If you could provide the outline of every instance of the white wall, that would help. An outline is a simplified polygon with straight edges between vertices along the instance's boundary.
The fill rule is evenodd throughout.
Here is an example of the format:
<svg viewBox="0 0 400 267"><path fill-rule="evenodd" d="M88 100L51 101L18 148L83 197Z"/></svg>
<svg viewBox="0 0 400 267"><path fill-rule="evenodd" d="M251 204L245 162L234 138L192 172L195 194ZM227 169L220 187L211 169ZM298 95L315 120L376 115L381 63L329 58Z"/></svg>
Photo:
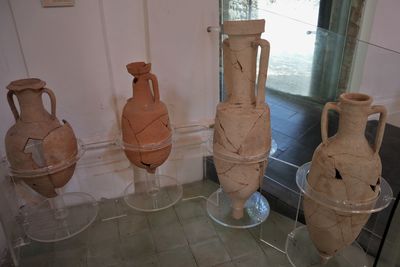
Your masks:
<svg viewBox="0 0 400 267"><path fill-rule="evenodd" d="M151 61L153 65L153 72L158 76L162 100L167 103L174 125L180 125L209 122L214 118L215 106L218 100L218 34L206 32L207 25L218 25L218 2L213 0L202 1L172 0L165 1L141 0L120 0L116 1L96 0L75 1L75 7L55 8L42 8L40 2L35 0L0 0L6 13L2 20L8 19L1 27L1 38L7 41L0 44L1 53L8 61L0 66L8 70L0 75L1 88L4 88L13 79L29 77L37 77L46 81L48 87L54 90L57 98L57 116L70 122L77 136L87 142L98 140L109 140L120 134L119 121L123 105L132 94L131 84L133 77L126 72L125 64L135 61ZM0 139L4 140L6 130L13 124L12 115L4 97L1 97L0 115L3 122L0 126ZM4 156L4 144L0 143L0 151ZM15 16L15 26L11 17Z"/></svg>
<svg viewBox="0 0 400 267"><path fill-rule="evenodd" d="M367 17L364 19L361 31L361 39L367 43L359 42L357 46L356 57L356 71L353 73L352 90L367 93L374 97L374 104L381 104L387 107L389 114L389 122L400 126L400 54L394 51L400 51L400 35L397 34L400 23L400 18L397 11L400 10L400 1L395 0L375 1L371 0L367 2Z"/></svg>
<svg viewBox="0 0 400 267"><path fill-rule="evenodd" d="M0 90L1 94L0 101L0 116L1 121L0 126L0 156L5 155L4 146L4 139L6 132L10 126L14 123L14 119L10 109L9 109L6 96L6 87L10 81L23 77L27 77L27 71L24 64L24 60L21 51L18 40L18 36L16 30L11 10L7 0L0 0Z"/></svg>
<svg viewBox="0 0 400 267"><path fill-rule="evenodd" d="M143 38L144 26L142 2L125 0L113 1L111 6L109 1L88 0L76 2L74 7L58 8L42 8L39 1L28 0L11 1L23 52L30 77L38 77L46 81L48 87L54 90L57 98L57 112L59 119L65 118L71 123L77 135L85 140L89 140L96 136L107 140L118 133L118 105L122 106L122 98L127 98L131 93L130 86L131 78L124 68L127 63L133 60L143 60L146 53Z"/></svg>
<svg viewBox="0 0 400 267"><path fill-rule="evenodd" d="M15 14L16 28L9 22L10 27L1 27L2 32L1 37L6 40L9 47L4 47L2 41L0 49L19 70L10 69L8 75L1 73L0 78L2 89L13 79L29 77L38 77L46 81L48 87L54 90L57 98L57 114L60 119L64 118L72 124L77 135L84 140L93 140L95 135L99 139L109 139L118 134L120 113L127 98L131 96L131 84L132 78L124 68L127 63L135 61L147 61L150 54L153 65L153 71L159 78L161 97L171 110L175 124L186 124L213 119L215 107L218 100L218 35L206 33L206 26L218 24L218 2L213 0L201 1L172 0L164 1L144 1L120 0L116 1L94 0L76 1L74 7L58 8L42 8L38 0L10 0L12 11L6 15ZM7 122L1 124L0 138L3 139L7 128L12 124L11 113L2 96L1 115L2 120ZM146 28L148 24L150 43L146 44ZM27 74L24 69L21 52L26 60ZM20 45L16 36L15 29L19 32ZM0 1L8 8L6 0Z"/></svg>
<svg viewBox="0 0 400 267"><path fill-rule="evenodd" d="M170 110L173 114L173 123L178 125L198 121L213 121L219 93L218 74L218 60L219 56L218 43L219 33L208 33L206 29L208 25L219 25L219 10L218 1L214 0L199 1L175 0L164 1L154 0L148 0L149 22L150 56L159 79L161 88L161 95L166 102L170 104Z"/></svg>
<svg viewBox="0 0 400 267"><path fill-rule="evenodd" d="M53 90L57 98L57 116L70 122L77 136L87 142L112 139L120 133L119 122L122 108L126 101L132 94L132 76L126 72L125 64L136 61L152 61L153 71L158 77L162 100L167 103L174 125L183 125L210 122L214 117L215 106L218 100L218 34L205 32L208 25L218 25L218 0L166 0L162 1L150 0L75 0L75 7L53 8L42 8L39 0L0 0L0 86L1 90L0 105L0 139L3 140L7 130L13 123L13 117L6 100L6 85L13 80L30 77L37 77L47 82L47 86ZM131 181L132 172L128 170L129 164L123 156L99 151L99 155L86 154L87 169L78 168L75 175L63 191L82 191L91 193L98 199L102 197L116 197L121 195L125 185ZM201 158L191 159L177 155L186 153L180 152L171 156L171 161L165 164L161 172L176 176L182 183L202 178ZM4 143L0 141L0 156L4 156ZM99 167L99 160L107 161L106 166ZM0 241L0 250L4 245ZM45 99L47 107L49 101Z"/></svg>

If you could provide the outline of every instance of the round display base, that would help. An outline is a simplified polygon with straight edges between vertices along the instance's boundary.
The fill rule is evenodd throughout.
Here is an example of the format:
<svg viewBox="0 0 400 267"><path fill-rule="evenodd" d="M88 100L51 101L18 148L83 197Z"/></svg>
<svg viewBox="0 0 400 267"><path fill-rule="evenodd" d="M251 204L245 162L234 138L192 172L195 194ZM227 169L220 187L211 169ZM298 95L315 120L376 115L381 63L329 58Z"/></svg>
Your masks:
<svg viewBox="0 0 400 267"><path fill-rule="evenodd" d="M269 155L271 156L275 154L275 153L278 149L278 145L274 139L272 139L271 142L271 147Z"/></svg>
<svg viewBox="0 0 400 267"><path fill-rule="evenodd" d="M207 201L207 211L209 216L216 222L224 226L232 228L249 228L254 227L260 224L266 220L269 214L270 210L269 204L265 197L258 192L253 193L247 201L245 205L244 212L244 216L240 219L234 219L232 216L232 208L231 201L228 195L220 188L212 194L209 197Z"/></svg>
<svg viewBox="0 0 400 267"><path fill-rule="evenodd" d="M317 267L338 267L342 266L355 267L366 267L371 265L364 250L355 242L341 250L336 255L329 259L323 259L318 252L311 240L306 226L300 226L288 235L286 242L286 254L288 259L292 266L297 267L306 267L310 266Z"/></svg>
<svg viewBox="0 0 400 267"><path fill-rule="evenodd" d="M89 194L78 192L66 193L53 198L47 199L38 205L31 207L27 207L24 213L24 221L23 225L26 235L33 240L41 242L54 242L64 240L72 237L80 233L91 225L95 219L98 213L98 206L96 200Z"/></svg>
<svg viewBox="0 0 400 267"><path fill-rule="evenodd" d="M130 183L127 187L124 192L124 199L128 206L138 211L151 212L162 210L170 207L177 203L182 197L183 191L182 186L176 179L169 176L163 175L156 175L159 180L161 185L153 192L149 192L148 186L146 181L137 181Z"/></svg>

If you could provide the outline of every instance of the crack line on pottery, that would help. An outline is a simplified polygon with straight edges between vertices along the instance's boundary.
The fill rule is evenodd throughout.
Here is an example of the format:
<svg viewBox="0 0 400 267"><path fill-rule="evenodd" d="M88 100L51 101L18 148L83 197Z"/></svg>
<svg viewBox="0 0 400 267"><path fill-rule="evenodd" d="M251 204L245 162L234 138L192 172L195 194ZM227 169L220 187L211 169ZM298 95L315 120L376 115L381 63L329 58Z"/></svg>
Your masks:
<svg viewBox="0 0 400 267"><path fill-rule="evenodd" d="M232 153L239 154L238 152L238 148L236 148L234 144L231 141L226 135L226 133L224 127L223 128L222 123L219 119L218 121L219 125L223 132L223 137L225 137L225 138L230 145L235 149L237 150L235 151L231 151ZM223 147L229 151L223 144L221 144Z"/></svg>
<svg viewBox="0 0 400 267"><path fill-rule="evenodd" d="M150 122L145 126L144 127L144 128L136 133L135 134L137 135L146 130L150 125L159 120L160 121L164 124L161 120L162 117L168 115L167 113L163 113L163 114L159 116Z"/></svg>

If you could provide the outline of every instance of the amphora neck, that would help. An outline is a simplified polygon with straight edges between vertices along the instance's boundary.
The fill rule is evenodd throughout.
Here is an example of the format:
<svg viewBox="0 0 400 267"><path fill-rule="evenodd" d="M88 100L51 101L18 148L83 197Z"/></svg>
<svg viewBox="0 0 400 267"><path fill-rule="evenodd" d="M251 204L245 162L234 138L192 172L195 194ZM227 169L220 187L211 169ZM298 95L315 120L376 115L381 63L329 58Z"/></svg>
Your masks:
<svg viewBox="0 0 400 267"><path fill-rule="evenodd" d="M368 117L371 112L371 108L372 98L368 95L356 93L345 93L340 96L339 105L340 110L339 121L338 135L349 137L360 138L364 138Z"/></svg>
<svg viewBox="0 0 400 267"><path fill-rule="evenodd" d="M256 85L257 55L258 49L257 45L254 45L254 41L259 40L264 29L265 24L265 20L246 20L244 21L226 21L223 26L224 32L228 37L224 42L223 50L224 54L224 78L228 93L228 98L226 102L236 105L240 105L244 106L255 105L256 101L255 91L256 89Z"/></svg>
<svg viewBox="0 0 400 267"><path fill-rule="evenodd" d="M150 85L150 80L154 75L150 73L151 69L151 63L137 62L126 65L128 72L134 76L132 83L133 95L133 100L143 105L150 105L154 103L154 97Z"/></svg>
<svg viewBox="0 0 400 267"><path fill-rule="evenodd" d="M24 122L34 122L45 121L51 118L51 116L44 107L42 97L43 91L46 84L45 82L38 79L30 78L32 79L24 79L15 81L9 84L7 88L15 94L18 100L19 107L20 111L19 119Z"/></svg>

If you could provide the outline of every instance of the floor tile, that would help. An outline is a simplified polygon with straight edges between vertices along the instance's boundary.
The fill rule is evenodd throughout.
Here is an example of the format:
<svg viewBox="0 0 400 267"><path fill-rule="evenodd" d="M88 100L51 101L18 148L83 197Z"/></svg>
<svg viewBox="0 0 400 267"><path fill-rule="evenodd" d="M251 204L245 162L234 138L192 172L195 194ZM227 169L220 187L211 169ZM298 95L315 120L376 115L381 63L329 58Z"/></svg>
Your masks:
<svg viewBox="0 0 400 267"><path fill-rule="evenodd" d="M143 214L143 212L139 211L136 210L127 205L124 199L122 198L121 198L116 202L116 206L120 214L121 215L125 214L128 215L139 214Z"/></svg>
<svg viewBox="0 0 400 267"><path fill-rule="evenodd" d="M86 248L69 248L71 249L55 251L53 255L52 264L52 266L57 267L69 267L74 266L81 267L86 266Z"/></svg>
<svg viewBox="0 0 400 267"><path fill-rule="evenodd" d="M310 128L310 126L304 125L300 123L279 119L275 117L271 116L271 126L273 130L279 132L288 136L292 138L296 139L304 134L304 132Z"/></svg>
<svg viewBox="0 0 400 267"><path fill-rule="evenodd" d="M235 259L243 256L260 250L258 243L248 230L242 229L236 229L226 228L225 231L218 231L219 236L231 258L231 259Z"/></svg>
<svg viewBox="0 0 400 267"><path fill-rule="evenodd" d="M183 231L182 226L176 222L174 223L152 229L152 233L154 240L157 252L159 252L180 247L187 246L188 244Z"/></svg>
<svg viewBox="0 0 400 267"><path fill-rule="evenodd" d="M118 215L118 210L116 205L117 203L115 199L104 199L106 198L102 199L98 202L99 208L98 215L96 219L97 221L101 221L101 220L117 216Z"/></svg>
<svg viewBox="0 0 400 267"><path fill-rule="evenodd" d="M166 251L159 254L158 257L160 264L161 267L195 267L197 266L193 256L189 247L183 247L175 249Z"/></svg>
<svg viewBox="0 0 400 267"><path fill-rule="evenodd" d="M115 241L102 242L88 246L87 257L87 264L89 267L104 266L119 266L116 264L121 264L122 260L120 249L120 244L119 240L113 240Z"/></svg>
<svg viewBox="0 0 400 267"><path fill-rule="evenodd" d="M150 231L146 229L133 235L121 240L120 249L121 255L123 260L126 261L137 259L151 255L155 254L156 251L154 242L151 235Z"/></svg>
<svg viewBox="0 0 400 267"><path fill-rule="evenodd" d="M147 214L147 217L150 224L150 227L154 229L155 228L175 223L179 222L178 221L178 217L177 217L173 207L169 208L161 211L153 212Z"/></svg>
<svg viewBox="0 0 400 267"><path fill-rule="evenodd" d="M106 242L112 240L118 240L119 238L118 226L117 221L113 220L112 221L98 222L97 222L88 228L89 233L88 234L88 243L91 244L95 243L96 244L102 242Z"/></svg>
<svg viewBox="0 0 400 267"><path fill-rule="evenodd" d="M272 193L276 191L278 193L282 192L284 194L283 196L274 194L281 199L285 199L287 194L291 193L287 188L296 192L300 192L296 183L296 178L297 167L288 166L285 162L283 162L274 159L270 159L265 174L269 179L264 179L262 186L263 190L267 191ZM269 187L273 187L272 186L276 189L273 191L269 190Z"/></svg>
<svg viewBox="0 0 400 267"><path fill-rule="evenodd" d="M193 244L207 240L216 237L216 233L212 224L207 217L197 217L199 218L194 218L187 220L186 219L183 223L183 227L184 231L189 243Z"/></svg>
<svg viewBox="0 0 400 267"><path fill-rule="evenodd" d="M153 255L147 255L139 257L137 257L134 259L127 260L123 261L123 267L159 267L161 266L156 254Z"/></svg>
<svg viewBox="0 0 400 267"><path fill-rule="evenodd" d="M246 267L271 266L276 266L268 264L268 260L267 257L260 248L258 250L251 253L249 253L241 257L234 260L233 261L235 267Z"/></svg>
<svg viewBox="0 0 400 267"><path fill-rule="evenodd" d="M42 255L26 257L20 259L20 267L48 267L52 266L52 255L50 254L51 255L42 254Z"/></svg>
<svg viewBox="0 0 400 267"><path fill-rule="evenodd" d="M309 128L300 136L296 139L296 141L303 145L307 146L313 149L316 149L322 141L321 129L321 125L319 122Z"/></svg>
<svg viewBox="0 0 400 267"><path fill-rule="evenodd" d="M281 159L290 163L300 166L307 162L311 161L315 148L303 145L297 142L293 142L288 149L279 156L279 159Z"/></svg>
<svg viewBox="0 0 400 267"><path fill-rule="evenodd" d="M89 233L89 228L82 232L68 239L60 241L54 243L54 249L55 251L68 249L75 248L84 248L86 247L88 243Z"/></svg>
<svg viewBox="0 0 400 267"><path fill-rule="evenodd" d="M189 184L185 185L183 192L183 196L182 199L198 197L207 197L217 190L218 186L219 185L214 183L216 182L210 182L207 178L207 180L196 182ZM210 177L217 178L217 177L214 166L213 165L212 157L210 157L206 160L205 164L207 165L207 177Z"/></svg>
<svg viewBox="0 0 400 267"><path fill-rule="evenodd" d="M190 246L194 256L197 264L199 267L208 266L212 266L226 262L231 260L222 243L218 238L214 238L205 242L194 244Z"/></svg>
<svg viewBox="0 0 400 267"><path fill-rule="evenodd" d="M215 265L212 267L236 267L236 266L233 262L229 261L229 262L222 263L222 264ZM255 267L257 266L252 266Z"/></svg>
<svg viewBox="0 0 400 267"><path fill-rule="evenodd" d="M54 252L54 243L42 243L34 241L32 241L29 245L22 247L20 252L21 258L28 258L36 256L47 255L48 255Z"/></svg>
<svg viewBox="0 0 400 267"><path fill-rule="evenodd" d="M261 238L266 242L284 251L285 249L285 245L287 236L294 228L294 221L290 219L275 212L272 211L267 219L261 226L260 238Z"/></svg>
<svg viewBox="0 0 400 267"><path fill-rule="evenodd" d="M174 207L177 214L181 222L182 221L198 217L202 217L206 216L205 205L205 200L201 199L198 199L194 200L182 201Z"/></svg>
<svg viewBox="0 0 400 267"><path fill-rule="evenodd" d="M142 230L150 228L149 227L147 217L143 214L130 214L130 215L123 217L119 218L118 220L118 224L119 234L122 238L136 233Z"/></svg>
<svg viewBox="0 0 400 267"><path fill-rule="evenodd" d="M272 129L272 137L277 144L279 150L285 151L288 147L289 148L291 143L296 140L296 139L285 134L279 131Z"/></svg>
<svg viewBox="0 0 400 267"><path fill-rule="evenodd" d="M269 104L271 114L271 118L273 116L277 118L278 119L288 120L290 117L294 116L297 112L286 107L282 105L278 105L274 103L270 103L272 104Z"/></svg>
<svg viewBox="0 0 400 267"><path fill-rule="evenodd" d="M292 267L285 254L265 244L261 243L261 246L267 258L268 264L267 266L280 267Z"/></svg>

